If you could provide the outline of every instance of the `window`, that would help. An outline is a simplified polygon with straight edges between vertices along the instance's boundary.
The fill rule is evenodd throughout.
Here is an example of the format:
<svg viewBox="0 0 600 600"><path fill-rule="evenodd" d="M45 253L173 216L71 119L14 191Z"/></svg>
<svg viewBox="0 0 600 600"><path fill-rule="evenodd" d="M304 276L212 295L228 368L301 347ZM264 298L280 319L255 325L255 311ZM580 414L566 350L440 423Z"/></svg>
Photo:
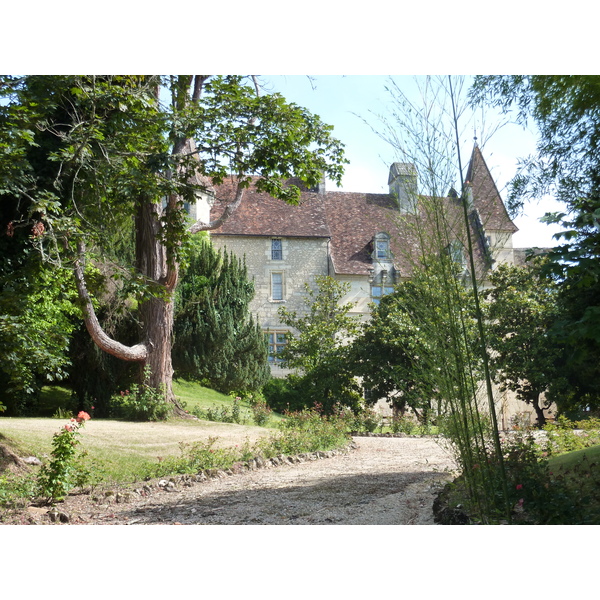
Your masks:
<svg viewBox="0 0 600 600"><path fill-rule="evenodd" d="M376 241L376 258L379 259L386 260L389 255L389 241L387 240L381 239Z"/></svg>
<svg viewBox="0 0 600 600"><path fill-rule="evenodd" d="M372 302L377 305L379 305L380 299L382 296L387 295L393 293L394 288L390 286L372 285L371 290Z"/></svg>
<svg viewBox="0 0 600 600"><path fill-rule="evenodd" d="M374 243L374 249L373 258L376 260L380 260L387 261L391 260L390 243L390 239L389 235L383 232L375 234Z"/></svg>
<svg viewBox="0 0 600 600"><path fill-rule="evenodd" d="M277 331L273 332L268 332L264 334L268 345L268 361L271 363L277 364L281 362L281 358L278 357L284 349L287 343L287 339L286 332Z"/></svg>
<svg viewBox="0 0 600 600"><path fill-rule="evenodd" d="M276 301L283 301L283 273L279 272L271 272L271 300Z"/></svg>
<svg viewBox="0 0 600 600"><path fill-rule="evenodd" d="M282 239L271 239L271 260L283 260L282 245Z"/></svg>

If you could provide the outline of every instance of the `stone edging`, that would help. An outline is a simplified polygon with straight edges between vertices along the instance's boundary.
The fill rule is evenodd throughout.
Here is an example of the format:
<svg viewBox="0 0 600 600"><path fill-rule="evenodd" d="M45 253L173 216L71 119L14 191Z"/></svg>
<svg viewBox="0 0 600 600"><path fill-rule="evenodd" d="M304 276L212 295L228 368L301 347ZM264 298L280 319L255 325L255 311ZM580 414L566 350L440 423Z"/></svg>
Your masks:
<svg viewBox="0 0 600 600"><path fill-rule="evenodd" d="M437 435L413 435L402 433L389 433L361 432L352 432L349 434L353 437L368 437L391 438L437 438L443 436Z"/></svg>
<svg viewBox="0 0 600 600"><path fill-rule="evenodd" d="M351 442L346 446L339 449L324 451L318 451L291 456L281 454L268 459L258 456L242 463L236 463L232 468L223 470L219 469L206 469L194 474L184 474L172 476L167 479L157 479L153 484L149 483L132 491L124 491L116 492L112 490L105 491L103 499L97 498L99 502L105 501L126 502L131 500L134 495L147 496L156 491L164 491L173 492L177 491L177 486L190 487L194 484L214 479L218 479L260 469L272 468L284 465L291 465L334 457L343 454L347 454L358 447L355 442Z"/></svg>

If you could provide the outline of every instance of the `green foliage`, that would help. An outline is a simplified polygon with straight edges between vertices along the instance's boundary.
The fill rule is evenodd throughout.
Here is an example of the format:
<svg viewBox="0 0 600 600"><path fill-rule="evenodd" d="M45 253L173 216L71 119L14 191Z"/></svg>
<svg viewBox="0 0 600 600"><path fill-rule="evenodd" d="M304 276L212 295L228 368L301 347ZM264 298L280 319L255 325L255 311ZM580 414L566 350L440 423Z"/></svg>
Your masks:
<svg viewBox="0 0 600 600"><path fill-rule="evenodd" d="M357 411L349 425L350 425L350 431L360 433L365 432L374 433L377 429L382 427L382 420L379 414L372 409L364 407Z"/></svg>
<svg viewBox="0 0 600 600"><path fill-rule="evenodd" d="M282 413L289 411L301 410L305 404L301 392L301 386L294 386L294 378L289 376L286 378L270 378L263 387L262 392L269 407L277 412Z"/></svg>
<svg viewBox="0 0 600 600"><path fill-rule="evenodd" d="M539 133L536 155L525 159L511 184L509 202L516 213L529 200L538 200L548 193L564 203L566 210L545 215L546 222L560 224L564 232L557 236L561 243L547 253L549 260L546 269L561 282L558 297L561 313L550 334L567 347L561 369L568 383L571 397L563 399L563 407L568 402L570 410L599 406L600 398L600 220L600 157L597 150L600 137L600 77L596 75L538 75L534 76L482 76L476 78L471 98L477 102L490 102L508 112L516 108L518 121L535 120Z"/></svg>
<svg viewBox="0 0 600 600"><path fill-rule="evenodd" d="M9 236L28 230L33 234L23 249L35 250L51 264L71 267L75 259L109 265L112 280L118 277L142 312L138 337L145 345L152 328L163 328L163 337L153 339L155 352L171 350L171 326L165 310L162 324L143 315L148 306L164 308L171 300L172 286L176 286L178 264L185 263L191 231L186 205L196 202L197 193L206 191L207 183L220 184L233 173L240 193L257 176L257 188L289 202L297 201L298 187L284 185L284 180L295 176L311 187L325 174L340 183L344 162L342 145L331 135L332 129L316 116L274 94L260 94L250 79L238 76L87 76L1 76L0 86L0 197L13 211L0 223ZM171 369L151 374L170 390ZM17 327L12 319L5 319L4 329ZM199 223L194 231L208 227ZM86 401L93 402L92 391ZM122 348L117 354L128 355Z"/></svg>
<svg viewBox="0 0 600 600"><path fill-rule="evenodd" d="M392 145L403 162L415 165L419 173L419 193L413 199L414 211L399 214L398 218L406 232L407 249L402 257L408 267L401 275L411 277L410 283L397 285L398 291L381 300L381 316L374 331L362 330L366 349L360 347L361 339L356 342L356 373L369 379L366 385L375 387L373 398L388 397L401 413L408 405L419 415L419 421L431 423L431 413L446 417L442 422L464 474L468 492L477 501L483 514L493 510L493 503L490 497L492 482L487 469L480 478L471 468L483 458L493 456L501 474L503 469L490 373L485 325L479 299L482 280L490 266L490 257L479 243L481 229L475 224L479 219L469 198L469 186L465 185L460 149L465 117L469 119L462 91L465 79L449 77L426 78L420 89L423 106L417 107L394 85L390 90L393 99L392 124L384 121L385 131L380 135ZM455 190L458 177L460 193L448 196L448 190ZM504 488L504 513L508 515L507 492ZM502 486L506 487L506 478L501 476Z"/></svg>
<svg viewBox="0 0 600 600"><path fill-rule="evenodd" d="M324 414L322 406L318 406L313 408L286 413L284 420L279 424L280 429L278 433L259 440L256 446L262 456L269 458L280 454L293 455L309 452L339 448L347 444L349 438L346 428L337 416Z"/></svg>
<svg viewBox="0 0 600 600"><path fill-rule="evenodd" d="M132 389L140 368L138 364L126 362L100 350L91 338L85 326L81 323L73 333L70 346L71 365L68 381L71 387L74 400L77 404L76 408L90 412L94 406L95 417L108 418L116 414L118 401L115 405L115 398L120 397L120 390ZM134 341L139 331L134 322L126 317L118 317L109 314L111 309L107 306L99 310L98 318L107 332L125 343Z"/></svg>
<svg viewBox="0 0 600 600"><path fill-rule="evenodd" d="M22 475L12 474L8 472L0 473L0 508L12 508L21 506L30 501L36 496L37 481L33 474Z"/></svg>
<svg viewBox="0 0 600 600"><path fill-rule="evenodd" d="M598 476L597 461L600 456L600 422L596 419L589 419L575 423L560 417L555 423L546 423L543 435L529 427L521 425L504 435L501 440L506 475L508 480L509 500L511 508L511 522L515 524L596 524L600 522L600 508L595 491L599 480ZM505 517L503 513L501 476L496 461L485 462L481 460L470 467L476 476L487 470L486 480L492 485L475 487L474 491L467 492L467 479L464 474L456 480L447 491L451 505L461 504L472 522L496 522L502 522ZM487 494L492 501L490 510L490 503L481 498L481 494ZM487 506L487 513L482 512L481 506ZM581 428L578 433L573 430L577 427ZM574 452L570 451L575 448L583 448Z"/></svg>
<svg viewBox="0 0 600 600"><path fill-rule="evenodd" d="M251 407L254 423L258 426L266 426L270 419L272 414L271 408L263 401L259 401L252 404Z"/></svg>
<svg viewBox="0 0 600 600"><path fill-rule="evenodd" d="M302 370L307 373L319 366L329 354L333 354L340 349L345 338L351 337L356 333L358 326L357 318L348 315L354 306L350 303L340 304L341 300L350 289L349 284L338 281L331 277L319 276L315 279L316 289L311 288L310 284L305 284L306 304L308 311L306 316L300 316L294 311L290 311L282 307L278 312L282 323L297 330L298 334L290 333L284 352L280 355L286 367Z"/></svg>
<svg viewBox="0 0 600 600"><path fill-rule="evenodd" d="M131 390L121 391L120 395L115 397L113 403L113 409L118 416L131 421L160 421L168 419L172 412L172 405L166 401L164 390L156 388L150 385L150 369L147 365L144 370L144 379L142 384L135 384L131 386Z"/></svg>
<svg viewBox="0 0 600 600"><path fill-rule="evenodd" d="M416 273L412 280L398 284L393 293L385 296L373 310L371 320L363 326L360 334L354 342L351 355L356 375L360 376L371 400L386 398L400 412L410 409L420 420L427 421L431 415L444 414L448 409L448 404L456 399L457 391L471 380L471 368L475 376L481 376L481 366L478 355L471 349L477 346L477 335L473 323L474 312L472 298L464 288L446 280L444 271L436 270L434 265L443 266L438 260L446 259L431 259L429 270Z"/></svg>
<svg viewBox="0 0 600 600"><path fill-rule="evenodd" d="M245 263L231 254L216 252L208 241L203 240L192 248L188 266L178 287L175 309L173 363L177 376L206 382L209 386L224 393L236 390L259 390L269 376L266 347L262 333L249 313L249 304L254 294L254 285L248 280Z"/></svg>
<svg viewBox="0 0 600 600"><path fill-rule="evenodd" d="M543 429L546 434L546 440L543 446L548 456L555 455L559 455L564 453L583 449L600 444L600 419L589 419L576 422L571 421L563 416L559 416L557 420L546 424Z"/></svg>
<svg viewBox="0 0 600 600"><path fill-rule="evenodd" d="M91 474L81 464L84 454L77 455L77 450L80 443L80 429L90 417L86 412L80 412L77 419L73 419L53 436L51 457L50 462L43 464L38 474L36 494L51 503L63 500L72 488L83 485Z"/></svg>
<svg viewBox="0 0 600 600"><path fill-rule="evenodd" d="M252 456L250 447L247 441L241 448L215 448L214 444L218 441L218 437L209 437L208 441L189 444L180 443L181 457L168 457L155 464L146 465L141 476L146 479L177 474L192 474L207 470L218 469L222 470L231 469L235 465L245 460L249 460Z"/></svg>
<svg viewBox="0 0 600 600"><path fill-rule="evenodd" d="M210 421L241 424L245 421L241 410L241 397L235 397L232 402L231 406L214 406L206 409L194 408L191 413L198 418Z"/></svg>
<svg viewBox="0 0 600 600"><path fill-rule="evenodd" d="M314 409L307 411L288 413L280 424L280 429L277 433L261 438L251 446L247 440L243 445L227 448L214 448L217 438L211 437L208 441L191 444L180 444L182 457L161 459L158 464L146 465L143 476L147 478L165 476L175 473L197 473L208 469L237 470L247 461L255 457L266 459L281 455L296 455L310 452L331 450L347 445L349 439L345 427L341 426L340 420L334 416L326 417L320 411Z"/></svg>
<svg viewBox="0 0 600 600"><path fill-rule="evenodd" d="M409 417L394 417L391 422L391 429L393 433L403 433L407 435L417 436L426 435L435 435L439 434L439 427L430 423L420 423Z"/></svg>
<svg viewBox="0 0 600 600"><path fill-rule="evenodd" d="M564 387L559 365L562 349L548 333L558 317L557 290L555 283L542 274L539 266L521 267L502 263L490 275L491 288L484 293L487 299L486 314L489 325L489 342L492 352L491 364L496 381L501 384L501 390L514 390L518 399L533 406L537 414L538 423L541 427L546 421L542 410L549 407L553 400L560 404L561 397L556 388ZM544 391L547 395L542 399Z"/></svg>
<svg viewBox="0 0 600 600"><path fill-rule="evenodd" d="M306 284L306 303L308 310L306 316L299 316L296 312L281 308L279 314L281 322L294 330L288 336L288 341L283 352L279 356L286 367L297 369L298 373L288 377L287 394L273 404L269 401L272 389L278 385L271 382L264 392L271 407L279 411L287 403L292 410L311 406L318 402L322 404L327 413L331 412L336 403L353 407L357 406L361 398L358 386L349 367L348 359L350 347L348 341L358 332L358 320L348 314L352 309L352 303L339 304L349 289L348 284L341 283L330 277L316 277L316 290Z"/></svg>
<svg viewBox="0 0 600 600"><path fill-rule="evenodd" d="M538 128L537 156L524 160L520 170L511 185L512 189L509 200L513 207L520 207L525 199L529 198L537 200L549 193L553 193L568 206L578 198L593 196L598 182L598 163L597 144L600 134L600 77L596 75L533 75L529 76L477 76L470 96L474 102L489 103L507 112L516 109L517 122L526 123L533 118Z"/></svg>
<svg viewBox="0 0 600 600"><path fill-rule="evenodd" d="M18 260L6 260L0 270L0 354L3 358L0 364L0 384L4 390L2 399L9 415L32 414L37 408L41 387L53 381L59 381L67 377L70 362L68 353L70 336L75 327L74 320L80 314L75 302L75 296L69 272L42 264L37 256L29 254Z"/></svg>
<svg viewBox="0 0 600 600"><path fill-rule="evenodd" d="M569 497L570 501L569 512L578 516L576 521L572 516L570 520L562 519L561 523L600 525L600 501L597 491L600 484L600 446L598 445L586 449L575 451L555 457L549 458L548 465L550 474L553 479L569 490Z"/></svg>
<svg viewBox="0 0 600 600"><path fill-rule="evenodd" d="M52 416L52 418L59 419L64 419L68 418L72 416L72 412L70 410L59 407L57 409Z"/></svg>

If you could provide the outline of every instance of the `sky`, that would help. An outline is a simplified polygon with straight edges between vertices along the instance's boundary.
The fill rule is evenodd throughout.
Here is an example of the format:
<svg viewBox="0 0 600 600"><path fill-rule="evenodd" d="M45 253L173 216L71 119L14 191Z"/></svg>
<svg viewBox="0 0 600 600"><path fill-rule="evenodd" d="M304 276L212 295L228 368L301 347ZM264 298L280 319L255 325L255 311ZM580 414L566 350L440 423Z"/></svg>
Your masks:
<svg viewBox="0 0 600 600"><path fill-rule="evenodd" d="M305 107L322 118L324 122L334 126L334 136L345 144L346 157L351 161L346 167L341 190L358 192L387 193L387 181L389 166L396 159L394 149L374 132L370 125L377 125L377 115L389 114L391 98L385 87L390 83L390 75L322 75L311 77L300 75L276 75L261 77L267 91L280 92L287 100ZM478 139L481 150L502 197L506 199L506 185L516 173L519 159L535 152L535 133L514 123L507 123L483 143ZM558 244L552 237L560 228L543 224L539 220L544 213L559 210L561 205L546 197L539 202L526 205L522 214L514 219L519 230L513 237L514 247L548 247ZM419 104L415 76L393 76L394 81ZM475 132L470 131L462 141L467 153L462 162L467 164L474 142ZM486 117L487 124L500 117L490 112ZM328 183L328 189L335 189L335 183Z"/></svg>

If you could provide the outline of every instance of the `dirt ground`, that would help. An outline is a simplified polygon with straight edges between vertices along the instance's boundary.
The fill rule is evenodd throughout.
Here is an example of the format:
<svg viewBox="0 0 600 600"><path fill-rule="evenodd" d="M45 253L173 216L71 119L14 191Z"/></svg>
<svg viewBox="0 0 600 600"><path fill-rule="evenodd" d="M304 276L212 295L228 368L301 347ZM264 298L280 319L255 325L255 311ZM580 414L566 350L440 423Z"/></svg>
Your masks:
<svg viewBox="0 0 600 600"><path fill-rule="evenodd" d="M432 504L436 493L445 482L451 479L450 473L454 466L452 456L433 438L397 438L355 437L353 449L332 457L264 468L198 481L191 478L147 482L127 489L106 491L98 490L90 494L71 495L54 509L32 506L9 517L4 514L4 523L23 524L135 524L226 525L259 524L306 525L310 524L383 525L433 524Z"/></svg>

